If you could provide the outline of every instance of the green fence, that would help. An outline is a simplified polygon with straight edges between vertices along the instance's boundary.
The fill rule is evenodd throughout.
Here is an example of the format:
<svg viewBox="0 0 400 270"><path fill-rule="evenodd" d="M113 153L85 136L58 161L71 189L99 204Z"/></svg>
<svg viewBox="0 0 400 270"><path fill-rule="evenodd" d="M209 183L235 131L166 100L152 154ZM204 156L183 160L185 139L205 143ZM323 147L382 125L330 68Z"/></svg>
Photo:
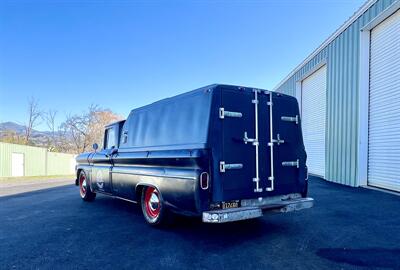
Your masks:
<svg viewBox="0 0 400 270"><path fill-rule="evenodd" d="M0 177L34 176L69 175L74 174L75 166L75 155L71 154L48 152L46 148L35 147L23 145L4 143L0 142Z"/></svg>

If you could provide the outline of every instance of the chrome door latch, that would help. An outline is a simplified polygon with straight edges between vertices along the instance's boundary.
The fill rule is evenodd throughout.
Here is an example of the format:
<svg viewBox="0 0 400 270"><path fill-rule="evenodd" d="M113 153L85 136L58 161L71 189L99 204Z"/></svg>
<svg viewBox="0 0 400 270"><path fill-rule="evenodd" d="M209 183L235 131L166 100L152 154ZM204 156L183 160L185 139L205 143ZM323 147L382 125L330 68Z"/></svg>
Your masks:
<svg viewBox="0 0 400 270"><path fill-rule="evenodd" d="M255 138L249 138L247 132L244 132L244 135L243 140L245 144L250 143L252 143L254 145L258 145L258 140Z"/></svg>
<svg viewBox="0 0 400 270"><path fill-rule="evenodd" d="M272 142L268 143L268 146L272 146L275 142L279 147L279 145L284 143L285 142L284 140L280 138L280 134L277 134L277 139L272 139Z"/></svg>
<svg viewBox="0 0 400 270"><path fill-rule="evenodd" d="M280 134L277 134L277 139L274 139L273 142L277 144L279 147L279 145L284 143L285 141L284 140L280 138Z"/></svg>

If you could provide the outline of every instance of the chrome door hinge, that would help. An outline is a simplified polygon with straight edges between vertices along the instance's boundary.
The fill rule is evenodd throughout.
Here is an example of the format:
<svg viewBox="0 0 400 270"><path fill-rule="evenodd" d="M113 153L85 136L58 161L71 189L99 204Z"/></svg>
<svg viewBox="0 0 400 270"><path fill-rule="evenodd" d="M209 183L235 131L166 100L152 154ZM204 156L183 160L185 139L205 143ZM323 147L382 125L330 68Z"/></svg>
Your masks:
<svg viewBox="0 0 400 270"><path fill-rule="evenodd" d="M295 117L283 116L281 118L282 121L293 122L295 122L297 125L299 122L299 117L297 114Z"/></svg>
<svg viewBox="0 0 400 270"><path fill-rule="evenodd" d="M219 169L221 173L222 173L229 169L241 169L243 168L243 164L239 163L233 164L227 164L223 161L220 161L219 165Z"/></svg>
<svg viewBox="0 0 400 270"><path fill-rule="evenodd" d="M226 110L222 107L220 107L219 110L219 118L221 119L225 119L223 118L228 117L241 118L242 117L242 113L240 112L224 111Z"/></svg>
<svg viewBox="0 0 400 270"><path fill-rule="evenodd" d="M283 161L282 164L283 167L294 167L299 168L299 159L295 160L297 161Z"/></svg>

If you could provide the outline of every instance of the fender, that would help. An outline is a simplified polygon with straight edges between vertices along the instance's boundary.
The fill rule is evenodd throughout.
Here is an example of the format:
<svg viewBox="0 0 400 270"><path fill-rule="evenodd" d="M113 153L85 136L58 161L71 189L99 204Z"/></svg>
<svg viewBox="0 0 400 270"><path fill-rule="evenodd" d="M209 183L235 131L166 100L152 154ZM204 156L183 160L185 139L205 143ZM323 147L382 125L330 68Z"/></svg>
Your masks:
<svg viewBox="0 0 400 270"><path fill-rule="evenodd" d="M86 175L86 179L92 192L93 192L93 189L91 183L91 166L87 165L79 165L81 166L77 166L76 170L76 174L75 185L78 186L79 184L79 176L81 171L84 171Z"/></svg>

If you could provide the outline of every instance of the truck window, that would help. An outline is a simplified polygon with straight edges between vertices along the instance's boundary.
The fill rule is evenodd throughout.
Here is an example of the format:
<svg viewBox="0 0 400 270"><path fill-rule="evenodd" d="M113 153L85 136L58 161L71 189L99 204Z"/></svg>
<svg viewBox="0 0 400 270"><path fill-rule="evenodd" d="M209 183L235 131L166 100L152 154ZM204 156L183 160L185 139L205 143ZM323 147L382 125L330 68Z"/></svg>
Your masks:
<svg viewBox="0 0 400 270"><path fill-rule="evenodd" d="M115 134L115 130L114 128L110 128L106 130L106 136L105 149L110 149L115 147L116 138Z"/></svg>

